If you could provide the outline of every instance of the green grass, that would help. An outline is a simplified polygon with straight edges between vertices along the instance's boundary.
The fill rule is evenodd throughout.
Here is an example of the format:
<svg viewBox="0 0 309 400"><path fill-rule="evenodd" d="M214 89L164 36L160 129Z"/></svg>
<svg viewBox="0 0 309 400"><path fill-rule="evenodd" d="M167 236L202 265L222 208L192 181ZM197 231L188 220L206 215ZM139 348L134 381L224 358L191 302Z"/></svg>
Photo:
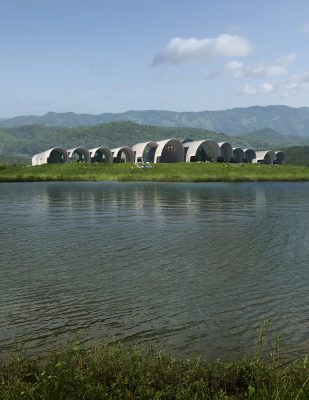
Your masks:
<svg viewBox="0 0 309 400"><path fill-rule="evenodd" d="M45 165L33 167L29 166L12 166L4 164L0 165L0 182L39 181L146 181L169 182L234 182L251 181L255 182L260 181L309 181L309 167L302 166L280 165L282 166L249 164L237 165L218 163L178 163L176 164L157 164L148 169L142 169L133 164L61 164Z"/></svg>
<svg viewBox="0 0 309 400"><path fill-rule="evenodd" d="M307 359L285 362L280 360L278 349L274 348L267 360L263 361L259 355L254 359L244 359L231 363L219 361L210 364L200 359L177 359L166 354L137 346L129 347L122 344L110 344L102 343L87 349L80 346L78 342L73 342L68 348L50 353L40 359L30 360L23 356L13 358L0 366L0 400L32 400L115 399L148 399L172 400L177 399L211 399L215 400L250 399L280 400L289 399L300 400L309 399L309 363Z"/></svg>

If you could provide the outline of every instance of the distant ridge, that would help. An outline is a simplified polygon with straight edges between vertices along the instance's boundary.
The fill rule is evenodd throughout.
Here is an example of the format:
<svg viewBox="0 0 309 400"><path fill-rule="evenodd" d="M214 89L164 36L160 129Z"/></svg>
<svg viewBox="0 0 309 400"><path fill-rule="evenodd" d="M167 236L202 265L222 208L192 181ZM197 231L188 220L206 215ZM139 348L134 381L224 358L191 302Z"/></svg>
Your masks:
<svg viewBox="0 0 309 400"><path fill-rule="evenodd" d="M285 135L278 132L270 128L266 128L246 133L241 135L240 138L244 141L250 144L251 147L257 150L261 149L274 148L285 146L291 146L299 144L304 144L309 143L309 135L306 139L302 136L294 135Z"/></svg>
<svg viewBox="0 0 309 400"><path fill-rule="evenodd" d="M118 121L130 121L146 125L169 127L182 127L204 129L219 132L223 132L229 135L240 135L250 131L262 130L267 127L271 129L286 135L309 137L309 107L295 108L281 105L265 106L254 106L246 108L236 108L218 111L182 112L152 110L136 111L132 110L121 113L104 113L96 115L86 114L78 114L71 112L61 113L49 112L42 116L18 116L14 118L3 120L0 119L0 127L15 127L29 125L41 125L57 127L67 127L72 128L82 126L88 126L101 124Z"/></svg>

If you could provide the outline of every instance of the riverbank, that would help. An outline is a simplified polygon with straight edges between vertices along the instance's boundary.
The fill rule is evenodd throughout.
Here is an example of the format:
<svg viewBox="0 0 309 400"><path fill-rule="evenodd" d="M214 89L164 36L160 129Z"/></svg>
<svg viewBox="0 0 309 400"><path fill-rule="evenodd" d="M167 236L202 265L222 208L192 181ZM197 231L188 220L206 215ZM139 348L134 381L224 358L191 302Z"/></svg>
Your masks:
<svg viewBox="0 0 309 400"><path fill-rule="evenodd" d="M309 167L302 166L280 165L236 164L212 163L188 163L166 164L157 164L153 165L148 168L141 168L134 164L53 164L31 167L33 166L22 166L0 165L0 182L64 181L143 181L166 182L247 182L270 181L309 181Z"/></svg>
<svg viewBox="0 0 309 400"><path fill-rule="evenodd" d="M4 400L23 399L27 400L46 399L157 399L163 400L184 399L214 399L218 400L247 399L309 399L309 364L307 359L286 362L280 361L278 348L273 350L267 361L262 361L260 351L254 359L243 359L238 362L228 363L220 361L209 363L200 359L177 359L159 352L139 347L128 347L122 344L101 344L93 346L89 349L83 348L76 341L66 349L55 351L40 359L31 361L20 355L9 362L0 364L0 398Z"/></svg>

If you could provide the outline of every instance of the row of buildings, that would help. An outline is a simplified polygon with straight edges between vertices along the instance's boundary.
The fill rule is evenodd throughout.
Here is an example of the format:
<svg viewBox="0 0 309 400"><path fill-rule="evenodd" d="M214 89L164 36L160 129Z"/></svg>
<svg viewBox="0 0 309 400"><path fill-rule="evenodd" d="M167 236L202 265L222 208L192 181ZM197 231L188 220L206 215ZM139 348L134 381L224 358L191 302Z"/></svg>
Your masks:
<svg viewBox="0 0 309 400"><path fill-rule="evenodd" d="M190 162L207 162L255 163L276 164L282 164L285 158L284 152L271 150L263 151L255 151L252 149L244 149L240 147L233 148L229 142L223 142L219 143L209 139L196 141L189 139L181 140L173 138L160 141L151 141L137 144L132 147L125 146L112 149L104 146L94 148L90 150L82 146L67 150L61 147L56 147L33 156L32 161L33 166L49 163L111 163L140 162L163 163Z"/></svg>

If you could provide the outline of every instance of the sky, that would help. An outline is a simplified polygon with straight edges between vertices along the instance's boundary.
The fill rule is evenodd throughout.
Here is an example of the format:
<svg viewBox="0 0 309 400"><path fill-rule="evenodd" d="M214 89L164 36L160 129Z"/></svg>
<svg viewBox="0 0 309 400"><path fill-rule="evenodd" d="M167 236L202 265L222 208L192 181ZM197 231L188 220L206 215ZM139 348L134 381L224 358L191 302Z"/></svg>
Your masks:
<svg viewBox="0 0 309 400"><path fill-rule="evenodd" d="M295 107L309 106L309 0L215 0L24 0L0 0L0 119L29 114L41 115L49 111L99 114L105 112L121 112L129 110L161 110L184 111L218 110L256 105L284 104Z"/></svg>

